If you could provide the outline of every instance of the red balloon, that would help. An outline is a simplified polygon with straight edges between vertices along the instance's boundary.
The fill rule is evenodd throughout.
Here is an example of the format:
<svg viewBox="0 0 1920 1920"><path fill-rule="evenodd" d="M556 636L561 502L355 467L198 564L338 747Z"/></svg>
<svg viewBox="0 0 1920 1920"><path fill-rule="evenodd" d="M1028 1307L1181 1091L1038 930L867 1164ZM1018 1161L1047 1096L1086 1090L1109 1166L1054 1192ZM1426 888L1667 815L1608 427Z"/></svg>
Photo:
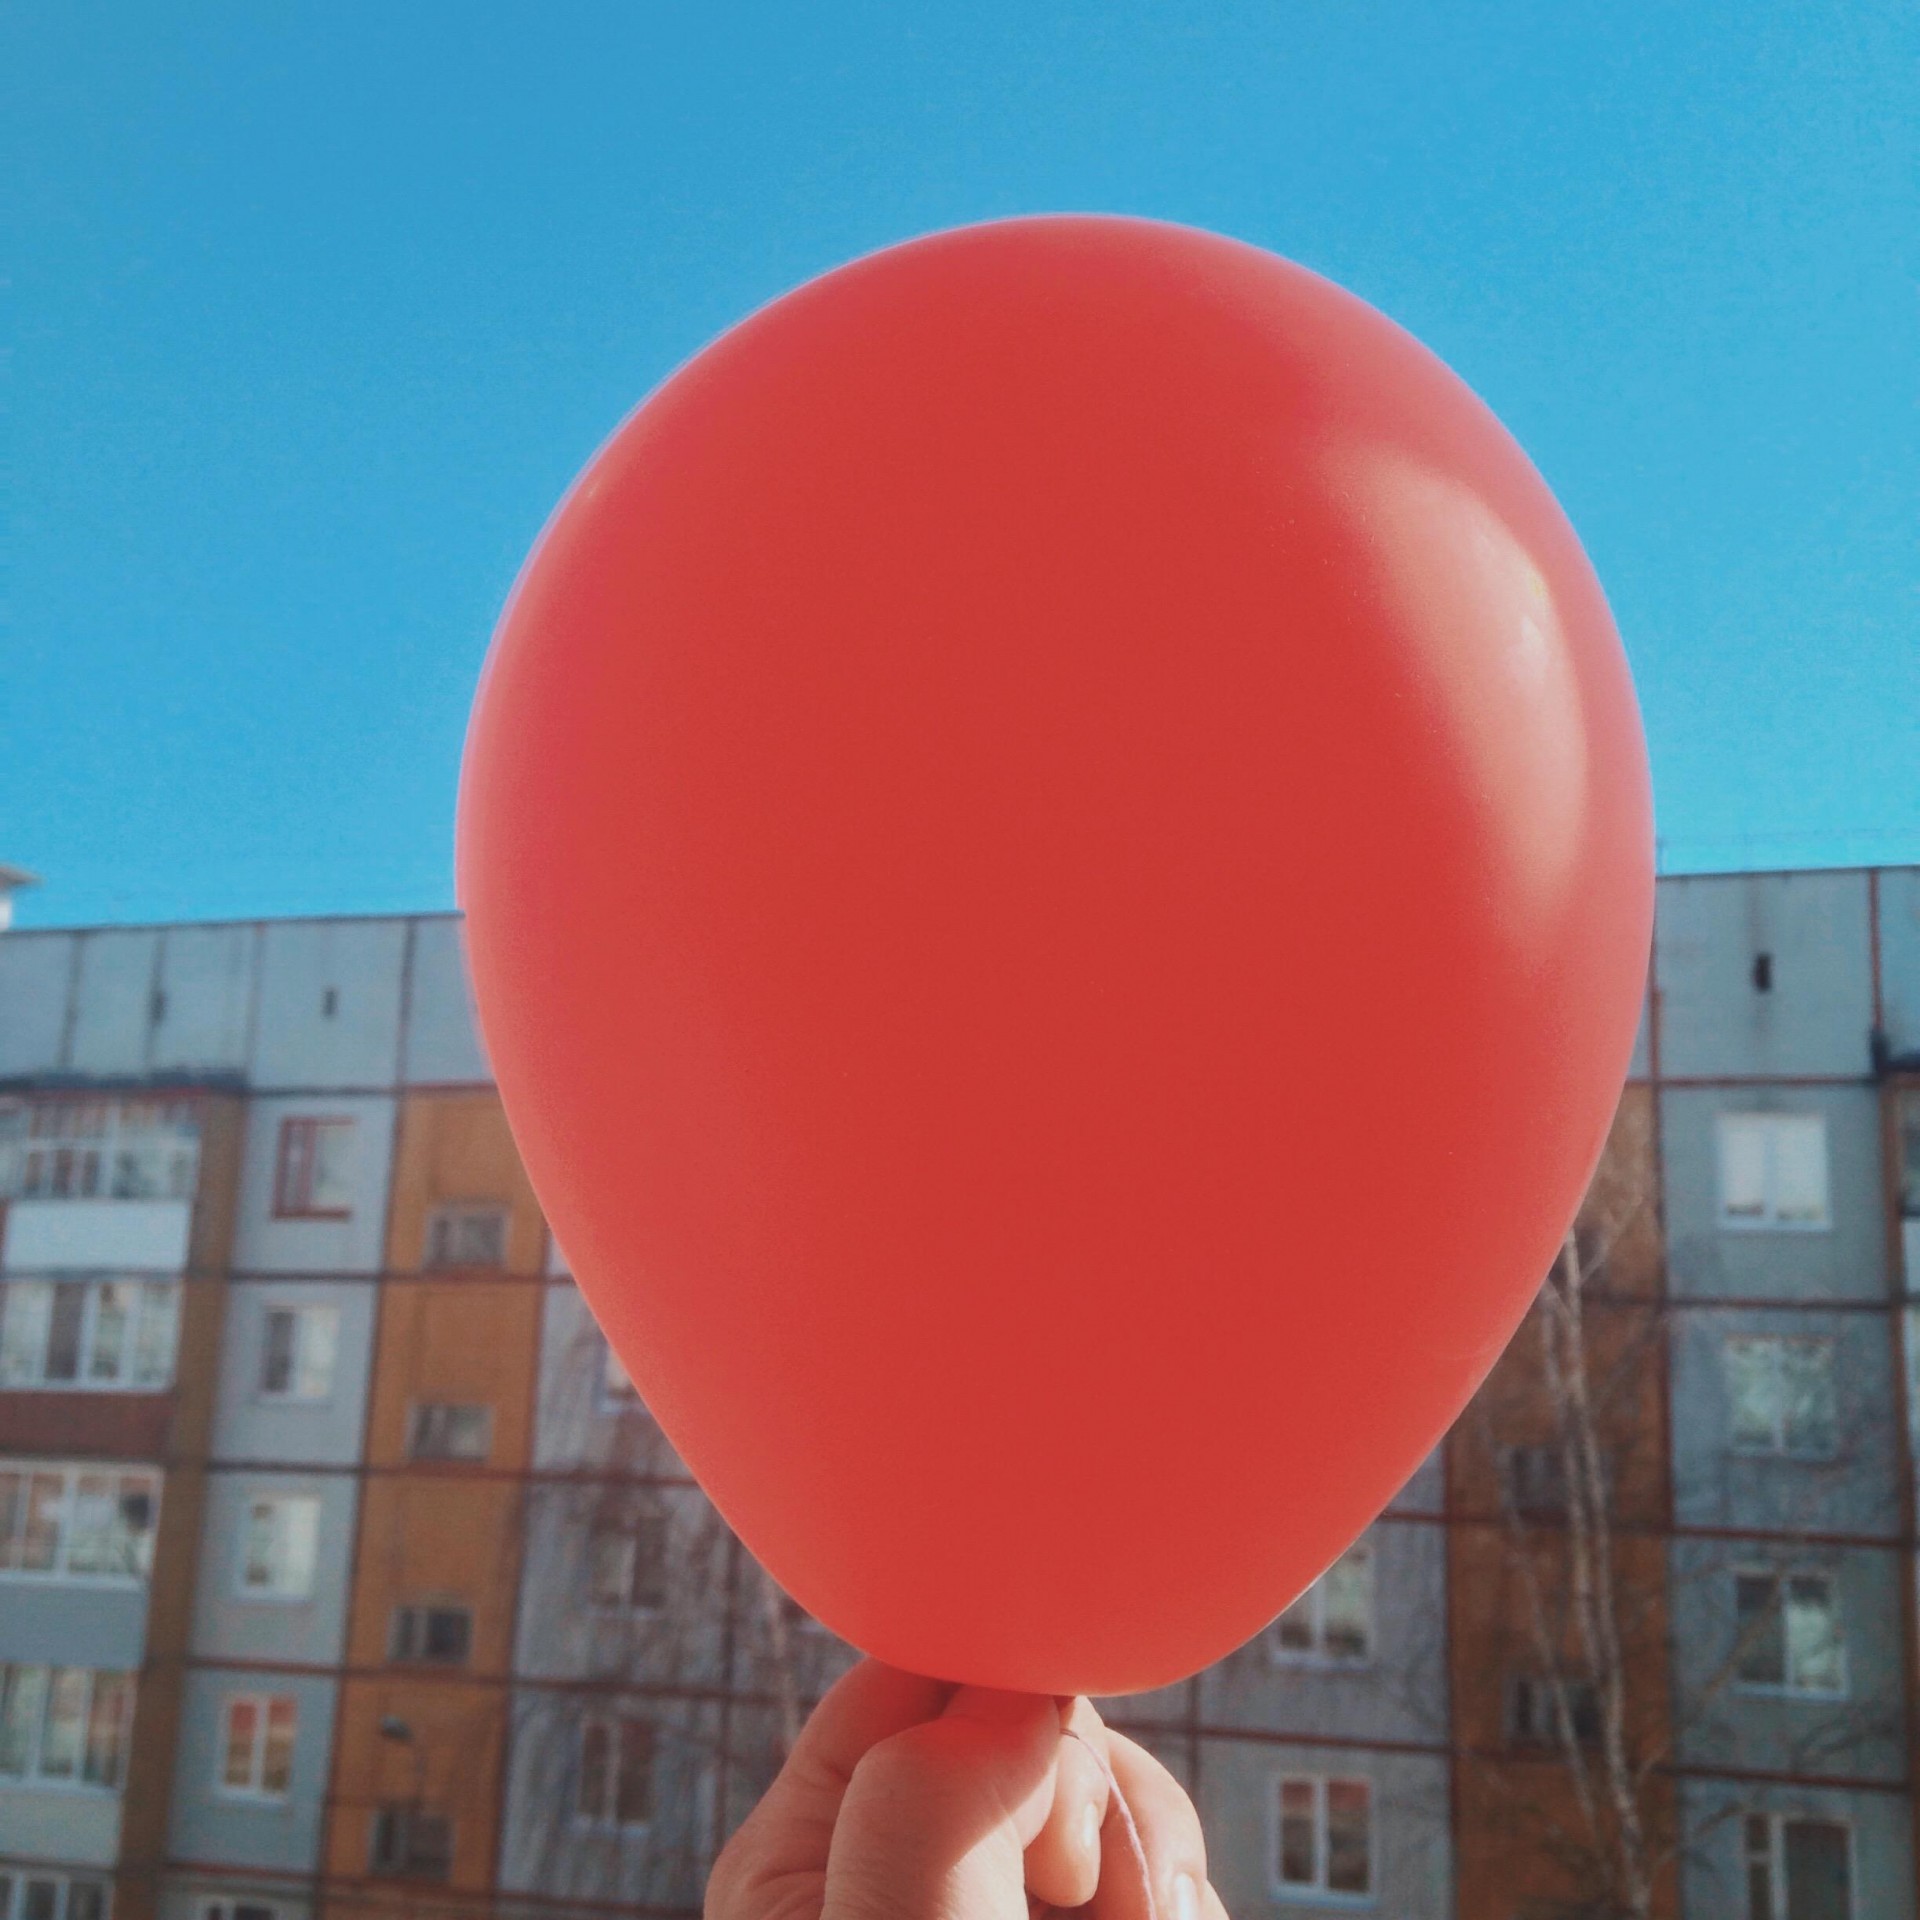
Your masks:
<svg viewBox="0 0 1920 1920"><path fill-rule="evenodd" d="M865 258L774 301L685 365L615 432L557 510L513 591L483 676L462 776L458 866L481 1023L525 1162L588 1299L664 1430L749 1548L813 1615L885 1661L955 1680L1058 1694L1146 1689L1194 1671L1253 1635L1348 1546L1445 1432L1523 1316L1595 1166L1630 1056L1651 929L1649 777L1633 688L1599 584L1545 483L1488 410L1433 355L1359 299L1268 253L1206 233L1129 219L1060 216L950 231Z"/></svg>

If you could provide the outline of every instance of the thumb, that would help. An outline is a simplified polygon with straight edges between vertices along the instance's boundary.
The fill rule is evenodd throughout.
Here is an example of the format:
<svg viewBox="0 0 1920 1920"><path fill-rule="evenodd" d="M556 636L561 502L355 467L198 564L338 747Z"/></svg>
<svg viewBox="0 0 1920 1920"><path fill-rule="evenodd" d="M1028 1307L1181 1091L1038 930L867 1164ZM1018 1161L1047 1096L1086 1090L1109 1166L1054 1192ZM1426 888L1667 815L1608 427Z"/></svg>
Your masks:
<svg viewBox="0 0 1920 1920"><path fill-rule="evenodd" d="M872 1747L856 1766L840 1809L829 1853L822 1920L1027 1920L1023 1852L1045 1824L1054 1793L1061 1740L1059 1707L1047 1697L962 1688L938 1719L902 1731Z"/></svg>

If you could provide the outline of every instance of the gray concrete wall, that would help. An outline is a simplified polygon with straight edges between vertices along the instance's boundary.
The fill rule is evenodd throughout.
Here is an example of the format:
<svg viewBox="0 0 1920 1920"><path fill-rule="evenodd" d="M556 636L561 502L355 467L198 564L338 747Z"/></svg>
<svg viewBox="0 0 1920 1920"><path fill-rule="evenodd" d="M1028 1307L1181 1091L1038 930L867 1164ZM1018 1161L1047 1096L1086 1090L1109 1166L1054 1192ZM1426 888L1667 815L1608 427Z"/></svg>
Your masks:
<svg viewBox="0 0 1920 1920"><path fill-rule="evenodd" d="M699 1906L710 1848L720 1745L720 1711L712 1704L533 1689L518 1689L513 1698L500 1864L501 1891L637 1904ZM575 1821L581 1724L588 1714L624 1712L651 1719L657 1727L654 1817L647 1827L610 1832Z"/></svg>
<svg viewBox="0 0 1920 1920"><path fill-rule="evenodd" d="M78 1666L110 1671L135 1672L141 1667L145 1646L148 1591L145 1581L52 1580L0 1575L0 1662Z"/></svg>
<svg viewBox="0 0 1920 1920"><path fill-rule="evenodd" d="M1898 1053L1920 1053L1920 868L1884 869L1878 876L1880 954L1884 1021L1891 1047Z"/></svg>
<svg viewBox="0 0 1920 1920"><path fill-rule="evenodd" d="M1374 1557L1374 1641L1365 1665L1334 1664L1282 1654L1271 1628L1200 1677L1200 1715L1206 1726L1383 1741L1443 1743L1448 1738L1445 1539L1443 1529L1427 1521L1377 1521L1364 1537Z"/></svg>
<svg viewBox="0 0 1920 1920"><path fill-rule="evenodd" d="M312 1872L319 1858L336 1701L336 1684L331 1678L267 1671L196 1670L188 1672L174 1779L169 1850L181 1862L220 1862L292 1872ZM283 1801L252 1801L228 1797L217 1790L222 1759L225 1702L231 1695L240 1694L292 1695L298 1705L291 1787Z"/></svg>
<svg viewBox="0 0 1920 1920"><path fill-rule="evenodd" d="M1690 1306L1672 1314L1669 1343L1675 1518L1682 1526L1896 1536L1900 1530L1900 1471L1893 1315L1888 1311L1757 1310ZM1838 1447L1831 1461L1741 1452L1734 1447L1723 1348L1727 1338L1748 1335L1825 1338L1832 1342Z"/></svg>
<svg viewBox="0 0 1920 1920"><path fill-rule="evenodd" d="M1711 1920L1748 1914L1744 1821L1746 1814L1779 1814L1840 1822L1852 1830L1851 1882L1852 1912L1860 1920L1910 1920L1915 1913L1909 1799L1903 1794L1695 1779L1681 1782L1679 1803L1686 1840L1680 1860L1684 1910L1691 1920Z"/></svg>
<svg viewBox="0 0 1920 1920"><path fill-rule="evenodd" d="M1869 1070L1868 1036L1873 1021L1867 876L1862 872L1713 876L1668 879L1660 883L1655 942L1657 974L1662 1001L1661 1068L1664 1077L1863 1075ZM1771 990L1756 991L1752 968L1759 953L1771 955Z"/></svg>
<svg viewBox="0 0 1920 1920"><path fill-rule="evenodd" d="M392 1097L317 1094L249 1100L233 1265L242 1272L372 1273L381 1269L396 1109ZM275 1219L273 1209L280 1122L289 1116L350 1117L356 1120L352 1210L347 1220Z"/></svg>
<svg viewBox="0 0 1920 1920"><path fill-rule="evenodd" d="M535 1484L530 1489L526 1549L522 1566L515 1671L528 1677L562 1679L610 1677L641 1683L716 1686L724 1681L728 1531L704 1496L691 1487L640 1487L580 1482ZM597 1523L621 1524L640 1511L666 1518L669 1595L659 1611L599 1611L589 1601L588 1540Z"/></svg>
<svg viewBox="0 0 1920 1920"><path fill-rule="evenodd" d="M269 923L261 952L257 1026L249 1077L258 1088L372 1088L392 1086L399 1077L402 976L408 923L400 919ZM331 990L333 1012L326 1011Z"/></svg>
<svg viewBox="0 0 1920 1920"><path fill-rule="evenodd" d="M290 1278L259 1282L233 1282L229 1287L214 1419L213 1454L217 1460L349 1465L359 1458L365 1419L377 1301L373 1283L336 1280L301 1280ZM263 1395L260 1390L268 1312L275 1308L331 1307L338 1313L338 1341L331 1392L324 1400L295 1401Z"/></svg>
<svg viewBox="0 0 1920 1920"><path fill-rule="evenodd" d="M1207 1736L1201 1746L1197 1802L1208 1844L1209 1874L1232 1920L1325 1913L1330 1908L1363 1906L1398 1920L1445 1920L1453 1911L1447 1762L1445 1758ZM1282 1889L1277 1878L1278 1781L1285 1774L1367 1779L1373 1791L1374 1888L1369 1900L1310 1898Z"/></svg>
<svg viewBox="0 0 1920 1920"><path fill-rule="evenodd" d="M64 1067L70 983L79 937L70 933L9 932L0 939L0 1078L59 1072Z"/></svg>
<svg viewBox="0 0 1920 1920"><path fill-rule="evenodd" d="M1683 1537L1670 1542L1670 1609L1677 1755L1687 1766L1892 1781L1905 1777L1904 1667L1899 1555L1895 1549L1836 1547L1780 1540ZM1730 1664L1736 1647L1735 1576L1748 1569L1828 1574L1836 1579L1848 1682L1844 1698L1798 1697L1744 1688L1731 1677Z"/></svg>
<svg viewBox="0 0 1920 1920"><path fill-rule="evenodd" d="M543 1305L533 1458L535 1469L618 1470L684 1476L685 1469L654 1422L641 1406L609 1403L604 1392L606 1342L584 1300L570 1281L556 1280L547 1286Z"/></svg>
<svg viewBox="0 0 1920 1920"><path fill-rule="evenodd" d="M216 1470L208 1475L190 1646L196 1657L327 1665L340 1662L344 1646L358 1481L347 1474ZM298 1600L244 1594L241 1589L247 1503L262 1493L311 1495L320 1501L317 1553L311 1594Z"/></svg>
<svg viewBox="0 0 1920 1920"><path fill-rule="evenodd" d="M475 1022L464 957L463 922L454 917L423 918L415 923L405 1042L404 1078L409 1084L479 1082L492 1080Z"/></svg>
<svg viewBox="0 0 1920 1920"><path fill-rule="evenodd" d="M1886 1234L1878 1095L1872 1086L1854 1087L1755 1086L1664 1089L1660 1095L1662 1158L1670 1288L1675 1296L1700 1299L1879 1300L1886 1298ZM1819 1230L1721 1225L1718 1114L1776 1113L1821 1115L1826 1121L1830 1226Z"/></svg>

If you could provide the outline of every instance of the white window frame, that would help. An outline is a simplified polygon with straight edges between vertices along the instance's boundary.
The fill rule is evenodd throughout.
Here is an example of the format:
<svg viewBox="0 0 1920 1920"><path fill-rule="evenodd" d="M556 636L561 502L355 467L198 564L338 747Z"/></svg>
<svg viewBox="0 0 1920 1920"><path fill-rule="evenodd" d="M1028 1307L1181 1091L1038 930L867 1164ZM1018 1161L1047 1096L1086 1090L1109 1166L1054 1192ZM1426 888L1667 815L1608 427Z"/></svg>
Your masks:
<svg viewBox="0 0 1920 1920"><path fill-rule="evenodd" d="M407 1454L410 1461L435 1466L477 1466L486 1464L492 1457L495 1430L494 1409L491 1403L474 1401L416 1401L409 1405L407 1428ZM439 1451L423 1452L420 1447L422 1429L427 1417L442 1412L479 1411L484 1415L484 1446L476 1453Z"/></svg>
<svg viewBox="0 0 1920 1920"><path fill-rule="evenodd" d="M1838 1344L1835 1336L1744 1332L1722 1335L1722 1367L1729 1409L1728 1450L1745 1457L1809 1461L1832 1461L1838 1457L1840 1441L1838 1390ZM1831 1399L1833 1446L1825 1451L1788 1445L1785 1392L1785 1362L1787 1350L1795 1347L1824 1352L1827 1357L1826 1386ZM1735 1431L1734 1413L1733 1354L1737 1348L1765 1349L1771 1357L1773 1416L1771 1442L1764 1445L1740 1440Z"/></svg>
<svg viewBox="0 0 1920 1920"><path fill-rule="evenodd" d="M1783 1678L1779 1683L1746 1679L1739 1672L1739 1661L1736 1656L1731 1684L1735 1691L1753 1696L1812 1701L1836 1701L1850 1698L1851 1671L1838 1573L1818 1568L1783 1569L1759 1565L1743 1565L1731 1571L1732 1616L1736 1648L1742 1631L1738 1595L1741 1580L1768 1580L1774 1587L1774 1609L1780 1614ZM1787 1635L1786 1591L1791 1581L1818 1581L1827 1587L1839 1668L1839 1682L1835 1688L1794 1685L1792 1675L1793 1649Z"/></svg>
<svg viewBox="0 0 1920 1920"><path fill-rule="evenodd" d="M1768 1867L1771 1913L1763 1920L1792 1920L1787 1879L1785 1842L1786 1830L1791 1825L1816 1825L1839 1829L1844 1833L1847 1847L1848 1909L1850 1920L1860 1920L1858 1847L1854 1821L1844 1814L1788 1812L1747 1809L1741 1817L1739 1840L1741 1854L1742 1920L1751 1914L1750 1868L1756 1857L1747 1832L1748 1822L1765 1821L1768 1833Z"/></svg>
<svg viewBox="0 0 1920 1920"><path fill-rule="evenodd" d="M83 1096L0 1104L0 1199L192 1199L196 1193L200 1148L200 1114L192 1101L141 1096L105 1098ZM67 1154L70 1179L58 1180L57 1155Z"/></svg>
<svg viewBox="0 0 1920 1920"><path fill-rule="evenodd" d="M239 1600L262 1605L306 1605L312 1603L320 1560L320 1533L324 1518L324 1506L317 1493L267 1488L248 1492L243 1501L234 1570L234 1591ZM297 1591L283 1588L278 1584L271 1586L254 1585L248 1578L255 1511L265 1506L284 1508L299 1506L312 1511L312 1552L304 1586ZM286 1534L277 1528L274 1550L276 1564L285 1560L290 1552Z"/></svg>
<svg viewBox="0 0 1920 1920"><path fill-rule="evenodd" d="M571 1824L584 1831L638 1835L650 1831L659 1797L658 1765L662 1744L660 1724L640 1711L624 1711L618 1707L589 1715L580 1722ZM622 1769L624 1728L629 1722L648 1728L648 1815L641 1820L621 1820L618 1816L619 1781ZM581 1807L586 1771L586 1744L589 1734L597 1730L608 1736L609 1764L605 1773L606 1807L611 1809L594 1815Z"/></svg>
<svg viewBox="0 0 1920 1920"><path fill-rule="evenodd" d="M0 1920L24 1920L26 1890L29 1883L56 1886L57 1892L51 1920L72 1920L72 1894L76 1886L92 1887L100 1895L99 1920L110 1920L112 1908L112 1881L107 1875L26 1866L0 1860L0 1883L10 1883L10 1897L0 1897Z"/></svg>
<svg viewBox="0 0 1920 1920"><path fill-rule="evenodd" d="M1371 1776L1361 1773L1319 1773L1290 1769L1274 1772L1269 1779L1267 1854L1268 1877L1271 1891L1282 1901L1358 1909L1376 1904L1380 1888L1380 1849L1377 1789ZM1326 1885L1330 1856L1328 1806L1328 1788L1334 1785L1357 1785L1366 1789L1368 1884L1366 1892L1332 1889ZM1310 1883L1285 1880L1283 1876L1283 1787L1288 1784L1310 1784L1314 1791L1314 1837L1316 1880Z"/></svg>
<svg viewBox="0 0 1920 1920"><path fill-rule="evenodd" d="M1266 1638L1270 1658L1275 1665L1354 1671L1373 1666L1378 1642L1377 1557L1373 1541L1364 1538L1353 1545L1270 1625ZM1336 1570L1352 1562L1365 1568L1365 1649L1357 1654L1330 1651L1327 1646L1326 1581ZM1282 1621L1305 1608L1312 1644L1305 1648L1284 1647L1281 1637Z"/></svg>
<svg viewBox="0 0 1920 1920"><path fill-rule="evenodd" d="M261 1316L261 1338L254 1398L267 1406L322 1408L331 1404L338 1370L341 1312L337 1304L279 1301L265 1303ZM288 1386L281 1390L266 1385L272 1323L276 1315L288 1315L294 1322ZM302 1368L315 1337L310 1328L321 1321L331 1326L327 1373L323 1390L308 1393L300 1390Z"/></svg>
<svg viewBox="0 0 1920 1920"><path fill-rule="evenodd" d="M299 1736L299 1703L297 1695L243 1690L223 1696L220 1717L219 1745L215 1758L213 1792L218 1798L255 1804L284 1805L292 1798ZM287 1785L274 1790L263 1785L270 1740L269 1731L272 1708L283 1704L291 1710L292 1724L287 1757ZM254 1734L249 1753L249 1784L236 1787L226 1777L227 1762L232 1748L231 1721L236 1708L251 1706L255 1711Z"/></svg>
<svg viewBox="0 0 1920 1920"><path fill-rule="evenodd" d="M42 1789L66 1791L92 1795L116 1795L124 1789L132 1711L136 1693L136 1675L122 1670L56 1666L50 1663L0 1662L0 1719L4 1718L6 1696L20 1673L35 1672L46 1674L45 1689L30 1734L24 1767L20 1773L0 1772L0 1788L10 1783ZM56 1675L71 1672L83 1674L86 1682L79 1719L80 1741L77 1772L72 1775L48 1774L42 1771ZM113 1731L113 1780L92 1782L84 1777L91 1737L95 1699L102 1678L122 1683L120 1719Z"/></svg>
<svg viewBox="0 0 1920 1920"><path fill-rule="evenodd" d="M126 1274L83 1275L23 1274L0 1280L0 1388L65 1393L159 1393L171 1390L176 1374L181 1290L179 1281ZM53 1306L62 1287L83 1289L75 1378L51 1377L47 1371L53 1335ZM95 1377L93 1370L98 1355L101 1309L106 1288L114 1286L132 1289L133 1297L118 1373L108 1378ZM47 1298L46 1323L32 1371L7 1371L5 1357L12 1336L8 1321L23 1310L21 1303L31 1290L43 1290ZM142 1378L137 1369L150 1318L153 1338L163 1341L164 1368Z"/></svg>
<svg viewBox="0 0 1920 1920"><path fill-rule="evenodd" d="M53 1566L43 1569L0 1565L0 1581L45 1584L80 1584L93 1587L140 1588L150 1579L153 1546L158 1523L163 1476L159 1468L126 1466L103 1462L64 1462L9 1458L0 1460L0 1470L30 1481L41 1476L62 1478ZM112 1481L112 1503L120 1510L131 1492L145 1491L149 1502L148 1524L136 1537L136 1569L131 1572L105 1572L72 1568L71 1563L80 1481L103 1478ZM16 1536L23 1539L30 1504L22 1503ZM128 1482L147 1484L129 1488ZM8 1544L0 1538L0 1550Z"/></svg>
<svg viewBox="0 0 1920 1920"><path fill-rule="evenodd" d="M1721 1111L1716 1117L1718 1223L1725 1231L1823 1233L1832 1230L1832 1166L1826 1114L1817 1112L1779 1112ZM1823 1203L1818 1218L1780 1217L1779 1138L1785 1130L1805 1128L1818 1133ZM1730 1139L1739 1128L1755 1131L1761 1136L1765 1169L1761 1212L1757 1215L1731 1211L1728 1189L1728 1156Z"/></svg>
<svg viewBox="0 0 1920 1920"><path fill-rule="evenodd" d="M502 1271L507 1268L510 1249L512 1210L508 1202L473 1200L442 1203L431 1210L427 1218L422 1247L422 1270L427 1272ZM459 1250L453 1243L461 1233L479 1224L498 1231L498 1258L453 1257Z"/></svg>

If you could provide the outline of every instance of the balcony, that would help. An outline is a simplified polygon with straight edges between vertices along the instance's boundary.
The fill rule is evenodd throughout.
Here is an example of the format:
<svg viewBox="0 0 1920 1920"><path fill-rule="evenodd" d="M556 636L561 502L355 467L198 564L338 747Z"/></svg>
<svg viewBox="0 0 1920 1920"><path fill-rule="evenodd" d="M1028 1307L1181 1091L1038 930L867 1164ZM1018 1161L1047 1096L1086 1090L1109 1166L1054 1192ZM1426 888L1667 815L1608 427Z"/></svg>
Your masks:
<svg viewBox="0 0 1920 1920"><path fill-rule="evenodd" d="M192 1202L185 1199L17 1199L6 1208L4 1242L0 1244L0 1271L19 1273L60 1271L182 1273L187 1263Z"/></svg>

